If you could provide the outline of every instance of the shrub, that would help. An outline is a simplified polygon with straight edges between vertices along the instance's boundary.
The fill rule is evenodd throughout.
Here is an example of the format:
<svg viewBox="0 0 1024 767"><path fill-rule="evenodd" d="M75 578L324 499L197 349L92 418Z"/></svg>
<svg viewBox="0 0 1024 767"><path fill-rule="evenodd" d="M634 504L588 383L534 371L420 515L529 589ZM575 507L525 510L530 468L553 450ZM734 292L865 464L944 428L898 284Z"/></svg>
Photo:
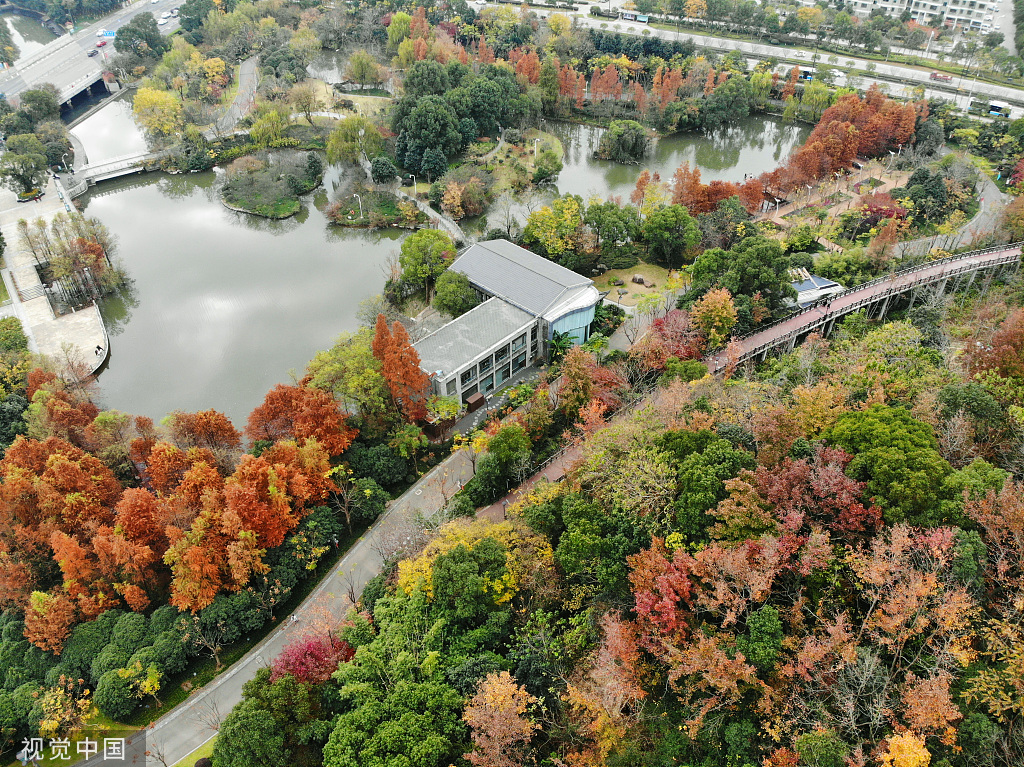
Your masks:
<svg viewBox="0 0 1024 767"><path fill-rule="evenodd" d="M107 671L100 679L92 699L102 714L114 720L121 721L130 716L137 706L137 701L134 696L130 681L120 675L118 669Z"/></svg>
<svg viewBox="0 0 1024 767"><path fill-rule="evenodd" d="M159 658L158 665L160 665L167 676L173 676L183 671L188 661L186 649L177 632L169 629L158 636L152 648Z"/></svg>
<svg viewBox="0 0 1024 767"><path fill-rule="evenodd" d="M106 646L103 650L93 661L90 668L90 678L93 685L98 684L99 680L109 671L124 667L127 663L130 656L129 652L115 644L111 643Z"/></svg>
<svg viewBox="0 0 1024 767"><path fill-rule="evenodd" d="M144 615L137 613L129 613L124 615L118 620L111 637L111 642L129 654L149 644L149 623Z"/></svg>
<svg viewBox="0 0 1024 767"><path fill-rule="evenodd" d="M385 443L368 448L356 442L345 455L350 467L357 476L373 479L381 486L386 488L395 486L404 476L407 469L406 461L399 456Z"/></svg>

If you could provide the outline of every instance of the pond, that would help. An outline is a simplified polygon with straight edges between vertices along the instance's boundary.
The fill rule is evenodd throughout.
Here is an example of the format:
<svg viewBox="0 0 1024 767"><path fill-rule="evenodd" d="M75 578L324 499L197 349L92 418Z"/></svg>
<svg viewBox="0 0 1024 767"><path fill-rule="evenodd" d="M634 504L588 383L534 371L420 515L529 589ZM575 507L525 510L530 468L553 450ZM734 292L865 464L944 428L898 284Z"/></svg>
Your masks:
<svg viewBox="0 0 1024 767"><path fill-rule="evenodd" d="M126 92L114 98L102 108L83 120L70 131L85 146L88 163L94 164L147 150L147 143L144 135L135 121L132 113L131 92Z"/></svg>
<svg viewBox="0 0 1024 767"><path fill-rule="evenodd" d="M775 168L784 162L792 151L803 143L812 129L808 125L783 123L781 119L768 116L747 117L735 124L723 126L707 135L697 132L679 133L657 139L648 157L640 165L628 165L594 159L593 155L598 146L604 128L550 121L542 128L558 136L564 145L563 169L557 180L557 187L560 194L573 193L587 198L595 194L605 198L612 195L619 195L627 199L643 169L659 173L664 181L668 181L677 168L684 162L701 169L703 183L715 180L743 182L745 175L757 175Z"/></svg>
<svg viewBox="0 0 1024 767"><path fill-rule="evenodd" d="M12 40L20 52L15 63L39 50L48 43L56 39L55 35L43 26L40 21L34 18L11 13L12 14L4 14L3 18L10 32Z"/></svg>
<svg viewBox="0 0 1024 767"><path fill-rule="evenodd" d="M340 332L356 330L358 302L383 290L385 265L406 232L376 233L330 227L320 210L345 187L342 171L329 167L322 190L306 197L303 211L294 218L276 222L224 209L215 190L221 171L170 176L161 174L140 175L102 184L81 199L85 214L99 218L118 239L118 255L130 278L130 285L100 306L111 335L111 358L98 380L104 406L157 419L174 410L219 409L239 426L275 383L291 381L290 370L300 374L316 351L329 347ZM701 167L705 179L741 180L744 173L757 173L777 166L807 134L807 127L787 126L774 119L752 119L705 137L699 135L673 136L659 142L645 166L621 166L591 158L601 129L563 124L547 125L566 142L566 162L557 187L563 192L628 196L642 167L649 167L667 178L684 159ZM85 146L90 162L100 162L146 146L125 99L118 98L72 130Z"/></svg>
<svg viewBox="0 0 1024 767"><path fill-rule="evenodd" d="M300 374L316 351L329 347L339 333L357 329L356 310L360 301L383 290L385 263L406 232L374 233L330 227L308 195L304 211L292 219L275 222L225 209L218 200L216 172L170 176L162 174L129 177L102 185L82 199L85 214L102 220L118 239L118 255L131 280L121 294L107 299L100 306L111 337L109 363L98 378L104 406L157 419L176 409L190 411L214 408L226 413L238 427L274 384L290 382L290 370ZM338 184L336 172L326 180L329 190ZM316 202L322 205L329 195L321 189Z"/></svg>

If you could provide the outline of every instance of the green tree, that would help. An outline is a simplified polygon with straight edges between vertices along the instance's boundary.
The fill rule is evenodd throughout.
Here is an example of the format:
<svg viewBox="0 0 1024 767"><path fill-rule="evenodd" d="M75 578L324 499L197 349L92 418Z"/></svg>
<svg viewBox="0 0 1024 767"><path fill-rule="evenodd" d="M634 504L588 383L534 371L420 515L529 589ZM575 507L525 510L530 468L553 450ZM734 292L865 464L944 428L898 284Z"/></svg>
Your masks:
<svg viewBox="0 0 1024 767"><path fill-rule="evenodd" d="M286 767L289 763L289 753L284 744L284 736L274 718L268 711L260 709L254 701L243 701L231 711L220 726L212 757L214 767L250 767L257 764L267 767Z"/></svg>
<svg viewBox="0 0 1024 767"><path fill-rule="evenodd" d="M643 223L643 235L648 245L649 252L652 258L670 268L679 268L691 257L700 243L700 232L696 221L682 205L669 205L651 212Z"/></svg>
<svg viewBox="0 0 1024 767"><path fill-rule="evenodd" d="M371 166L371 177L374 183L379 184L393 183L398 175L398 170L388 157L380 156L373 159Z"/></svg>
<svg viewBox="0 0 1024 767"><path fill-rule="evenodd" d="M638 122L631 120L613 120L601 137L596 153L596 157L626 163L637 163L648 153L650 141L647 129Z"/></svg>
<svg viewBox="0 0 1024 767"><path fill-rule="evenodd" d="M476 306L480 303L477 293L463 273L446 269L437 279L433 307L443 313L454 317L458 317Z"/></svg>
<svg viewBox="0 0 1024 767"><path fill-rule="evenodd" d="M430 95L443 96L451 87L446 67L440 63L432 60L424 60L414 62L404 75L403 86L405 95L414 98L419 98Z"/></svg>
<svg viewBox="0 0 1024 767"><path fill-rule="evenodd" d="M287 126L287 120L276 110L270 110L254 122L250 131L250 137L256 145L264 148L269 147L272 143L281 139Z"/></svg>
<svg viewBox="0 0 1024 767"><path fill-rule="evenodd" d="M45 155L41 154L19 154L9 151L0 156L0 181L8 188L19 193L27 193L38 188L46 177L47 163Z"/></svg>
<svg viewBox="0 0 1024 767"><path fill-rule="evenodd" d="M29 116L34 124L48 120L59 119L60 115L60 102L59 93L55 86L48 83L36 88L24 91L20 96L20 110Z"/></svg>
<svg viewBox="0 0 1024 767"><path fill-rule="evenodd" d="M346 162L357 162L360 156L378 156L385 150L386 144L378 126L371 119L361 116L351 116L342 121L329 135L327 143L327 155L330 163Z"/></svg>
<svg viewBox="0 0 1024 767"><path fill-rule="evenodd" d="M854 479L867 482L867 490L873 501L882 508L886 521L890 523L909 522L916 525L933 525L941 522L941 502L944 498L943 486L952 469L937 451L938 443L929 425L915 419L904 409L875 404L869 410L844 413L825 435L826 439L855 456L847 468L847 474Z"/></svg>
<svg viewBox="0 0 1024 767"><path fill-rule="evenodd" d="M716 89L704 102L701 108L701 126L706 130L710 131L721 125L735 122L749 115L753 99L753 93L750 82L744 77L740 75L734 75Z"/></svg>
<svg viewBox="0 0 1024 767"><path fill-rule="evenodd" d="M428 147L424 153L420 168L422 173L426 174L428 181L441 178L449 170L448 161L443 151L435 147Z"/></svg>
<svg viewBox="0 0 1024 767"><path fill-rule="evenodd" d="M692 285L684 300L690 304L714 286L726 288L734 297L741 326L747 330L755 325L755 297L771 316L779 314L796 294L790 282L788 271L790 260L784 253L779 243L761 236L746 237L729 251L718 248L707 249L697 257L691 269Z"/></svg>
<svg viewBox="0 0 1024 767"><path fill-rule="evenodd" d="M360 90L370 84L377 84L381 79L380 68L373 56L364 49L359 49L352 54L346 67L345 77L360 84Z"/></svg>
<svg viewBox="0 0 1024 767"><path fill-rule="evenodd" d="M535 169L532 179L534 183L539 183L557 176L563 168L563 164L555 152L549 147L546 146L540 150L535 161Z"/></svg>
<svg viewBox="0 0 1024 767"><path fill-rule="evenodd" d="M421 170L427 152L432 149L446 159L458 153L462 146L462 136L459 130L459 119L452 107L442 98L432 94L416 100L416 104L403 121L398 146L405 153L399 155L400 161L407 167L414 170Z"/></svg>
<svg viewBox="0 0 1024 767"><path fill-rule="evenodd" d="M783 630L777 609L771 605L765 605L750 614L747 619L747 633L737 637L737 649L744 654L746 660L764 674L770 673L782 648Z"/></svg>
<svg viewBox="0 0 1024 767"><path fill-rule="evenodd" d="M133 53L138 56L151 59L157 59L171 47L170 39L162 35L158 24L152 13L146 11L137 14L117 30L114 43L119 53Z"/></svg>
<svg viewBox="0 0 1024 767"><path fill-rule="evenodd" d="M388 49L393 51L397 49L399 44L409 36L411 32L411 27L412 17L407 13L400 11L393 14L390 23L387 28Z"/></svg>
<svg viewBox="0 0 1024 767"><path fill-rule="evenodd" d="M559 93L559 84L558 69L553 58L549 56L544 61L542 65L538 85L540 89L542 104L545 114L553 114L555 110Z"/></svg>
<svg viewBox="0 0 1024 767"><path fill-rule="evenodd" d="M399 260L402 270L402 277L408 283L424 290L429 297L432 293L434 282L437 278L448 266L455 255L455 246L450 236L445 232L434 229L422 229L407 237L402 243Z"/></svg>

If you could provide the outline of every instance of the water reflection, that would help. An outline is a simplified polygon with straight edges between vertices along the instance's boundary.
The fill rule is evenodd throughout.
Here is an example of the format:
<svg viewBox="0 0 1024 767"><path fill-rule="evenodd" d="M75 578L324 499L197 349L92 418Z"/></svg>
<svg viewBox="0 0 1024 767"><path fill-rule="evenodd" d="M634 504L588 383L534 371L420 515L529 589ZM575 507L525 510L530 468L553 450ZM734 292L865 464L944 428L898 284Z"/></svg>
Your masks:
<svg viewBox="0 0 1024 767"><path fill-rule="evenodd" d="M84 144L89 164L95 164L132 154L147 151L147 143L144 134L133 118L129 94L119 96L75 127L70 131Z"/></svg>
<svg viewBox="0 0 1024 767"><path fill-rule="evenodd" d="M16 63L43 48L46 44L57 38L36 19L16 14L5 14L3 18L10 31L12 40L20 52Z"/></svg>
<svg viewBox="0 0 1024 767"><path fill-rule="evenodd" d="M119 239L119 254L133 282L123 294L105 300L100 308L118 335L111 345L111 359L99 382L106 406L159 419L173 409L198 410L212 407L227 413L239 426L275 383L289 381L288 370L301 371L316 351L328 347L340 332L357 329L355 313L360 300L381 291L384 283L383 266L406 232L375 233L331 228L307 195L305 215L284 221L270 221L227 210L216 198L214 172L171 176L152 174L102 185L83 199L86 214L101 219Z"/></svg>
<svg viewBox="0 0 1024 767"><path fill-rule="evenodd" d="M606 198L615 195L627 198L642 170L646 168L667 180L684 161L701 169L703 181L720 180L743 182L745 174L756 175L777 167L809 135L809 127L801 125L787 125L773 117L750 117L738 123L723 127L709 134L693 133L674 134L657 140L650 154L641 165L628 165L593 159L593 153L597 149L603 128L550 122L544 128L560 137L565 148L564 167L557 181L558 192Z"/></svg>

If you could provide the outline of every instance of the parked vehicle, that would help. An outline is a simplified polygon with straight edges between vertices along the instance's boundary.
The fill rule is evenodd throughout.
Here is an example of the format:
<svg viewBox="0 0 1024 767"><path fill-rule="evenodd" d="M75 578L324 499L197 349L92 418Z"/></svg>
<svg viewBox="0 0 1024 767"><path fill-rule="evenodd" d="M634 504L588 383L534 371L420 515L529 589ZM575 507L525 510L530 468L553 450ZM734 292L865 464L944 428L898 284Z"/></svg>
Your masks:
<svg viewBox="0 0 1024 767"><path fill-rule="evenodd" d="M930 77L931 80L949 82L953 79L951 75L941 73L937 72L931 72Z"/></svg>

